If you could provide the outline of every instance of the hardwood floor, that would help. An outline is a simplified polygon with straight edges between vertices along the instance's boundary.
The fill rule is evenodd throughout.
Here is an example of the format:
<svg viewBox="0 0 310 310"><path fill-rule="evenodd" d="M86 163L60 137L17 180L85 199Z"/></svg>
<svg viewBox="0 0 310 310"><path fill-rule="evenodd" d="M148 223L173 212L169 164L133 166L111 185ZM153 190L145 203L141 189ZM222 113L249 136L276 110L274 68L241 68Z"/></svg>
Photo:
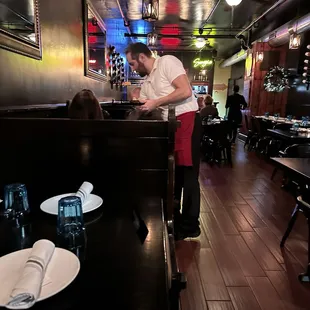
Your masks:
<svg viewBox="0 0 310 310"><path fill-rule="evenodd" d="M243 145L240 141L234 148L233 157L233 168L228 166L216 167L202 162L200 176L201 198L201 214L200 219L202 232L199 238L177 242L176 249L179 266L181 271L186 273L187 279L187 289L181 292L181 302L182 310L235 310L247 310L310 309L310 284L301 284L297 278L298 274L304 271L307 263L307 224L305 219L300 216L283 250L279 246L282 237L295 204L294 198L280 188L282 173L278 173L274 181L270 180L273 167L264 160L258 158L255 154L243 150Z"/></svg>

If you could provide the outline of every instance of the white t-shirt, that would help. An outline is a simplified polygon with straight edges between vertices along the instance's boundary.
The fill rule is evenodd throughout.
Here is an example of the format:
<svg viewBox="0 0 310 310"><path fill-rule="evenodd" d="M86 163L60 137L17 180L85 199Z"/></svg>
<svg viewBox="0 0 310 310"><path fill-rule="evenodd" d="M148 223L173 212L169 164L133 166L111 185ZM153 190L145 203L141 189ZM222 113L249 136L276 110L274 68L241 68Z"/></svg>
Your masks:
<svg viewBox="0 0 310 310"><path fill-rule="evenodd" d="M173 92L176 88L171 83L179 76L186 73L184 69L183 65L179 59L174 56L170 55L166 55L161 57L156 58L153 68L151 72L146 78L144 82L141 87L140 98L143 99L156 99L167 96ZM197 101L192 92L192 96L182 101L174 103L176 116L189 112L198 110L198 106ZM168 105L158 107L163 111L162 115L165 121L168 119Z"/></svg>

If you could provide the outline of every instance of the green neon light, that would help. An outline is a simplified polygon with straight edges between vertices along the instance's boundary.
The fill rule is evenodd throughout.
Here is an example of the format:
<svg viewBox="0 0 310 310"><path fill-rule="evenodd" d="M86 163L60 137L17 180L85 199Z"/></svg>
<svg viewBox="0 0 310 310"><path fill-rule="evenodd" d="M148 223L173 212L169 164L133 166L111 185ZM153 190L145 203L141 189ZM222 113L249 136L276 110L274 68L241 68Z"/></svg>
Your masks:
<svg viewBox="0 0 310 310"><path fill-rule="evenodd" d="M208 66L213 64L213 61L211 60L202 60L199 58L195 58L193 62L194 68L201 67L199 68L204 68Z"/></svg>

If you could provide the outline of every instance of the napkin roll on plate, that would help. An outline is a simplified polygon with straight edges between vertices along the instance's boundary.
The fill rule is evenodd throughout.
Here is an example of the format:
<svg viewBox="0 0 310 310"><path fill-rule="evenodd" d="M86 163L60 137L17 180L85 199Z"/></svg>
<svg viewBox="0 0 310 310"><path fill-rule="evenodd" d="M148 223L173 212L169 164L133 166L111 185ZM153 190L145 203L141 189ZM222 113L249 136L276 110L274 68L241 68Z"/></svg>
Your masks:
<svg viewBox="0 0 310 310"><path fill-rule="evenodd" d="M5 308L12 309L25 309L29 308L34 305L37 299L39 298L44 277L46 269L53 255L55 247L54 243L48 240L43 239L34 243L32 250L21 273L21 275L18 281L15 285L11 293L9 301Z"/></svg>
<svg viewBox="0 0 310 310"><path fill-rule="evenodd" d="M80 197L82 205L83 205L92 191L93 189L93 185L90 183L86 181L80 186L80 187L76 194L76 196Z"/></svg>

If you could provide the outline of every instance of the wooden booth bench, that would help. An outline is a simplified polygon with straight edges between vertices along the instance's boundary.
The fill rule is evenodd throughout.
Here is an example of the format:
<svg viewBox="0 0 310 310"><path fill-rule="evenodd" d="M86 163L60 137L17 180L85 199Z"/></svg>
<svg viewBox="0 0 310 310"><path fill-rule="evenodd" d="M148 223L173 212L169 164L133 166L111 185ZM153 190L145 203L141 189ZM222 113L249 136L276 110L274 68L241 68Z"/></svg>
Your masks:
<svg viewBox="0 0 310 310"><path fill-rule="evenodd" d="M97 309L105 305L112 304L114 309L178 309L180 290L186 285L177 267L174 246L172 215L173 211L174 161L174 135L177 125L173 108L169 110L169 121L144 121L106 120L96 121L47 118L0 118L0 174L1 196L5 184L18 182L26 184L31 211L31 223L29 247L36 239L45 238L56 241L56 216L47 215L40 210L40 204L46 199L59 194L75 192L84 181L90 181L94 186L93 193L103 197L103 205L96 211L84 214L87 239L80 273L75 281L61 293L37 304L37 309L74 309L87 301L88 309ZM0 223L0 256L26 246L25 242L20 244L21 236L16 236L16 232L9 238L10 231L1 218Z"/></svg>

